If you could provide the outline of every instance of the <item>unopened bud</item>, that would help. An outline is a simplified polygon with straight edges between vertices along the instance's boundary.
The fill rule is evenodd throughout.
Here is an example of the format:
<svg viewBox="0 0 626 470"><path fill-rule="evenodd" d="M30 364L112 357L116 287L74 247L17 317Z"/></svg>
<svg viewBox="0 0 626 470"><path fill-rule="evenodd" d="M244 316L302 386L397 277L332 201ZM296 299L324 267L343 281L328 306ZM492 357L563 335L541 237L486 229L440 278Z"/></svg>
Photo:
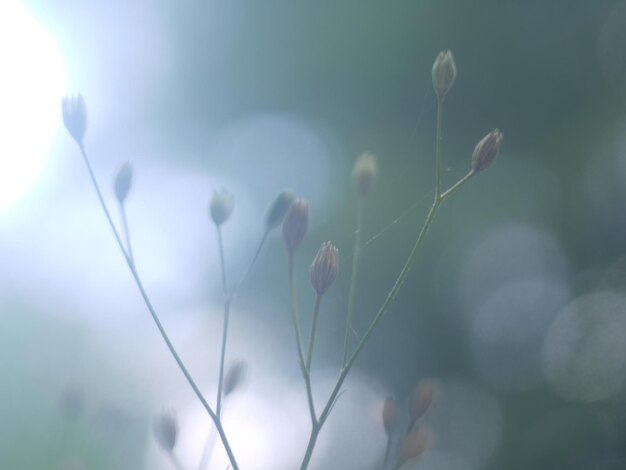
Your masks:
<svg viewBox="0 0 626 470"><path fill-rule="evenodd" d="M440 101L443 100L453 85L457 74L454 59L451 51L447 50L439 53L432 67L432 76L434 89Z"/></svg>
<svg viewBox="0 0 626 470"><path fill-rule="evenodd" d="M310 277L312 285L318 296L322 296L334 282L338 271L339 261L338 249L329 242L324 242L317 253L313 262L310 268Z"/></svg>
<svg viewBox="0 0 626 470"><path fill-rule="evenodd" d="M503 138L503 134L498 129L494 129L484 137L475 147L472 157L472 171L477 172L481 171L492 165L499 151Z"/></svg>
<svg viewBox="0 0 626 470"><path fill-rule="evenodd" d="M309 203L303 199L296 199L292 204L283 222L283 237L290 253L292 253L303 240L307 230L309 214Z"/></svg>
<svg viewBox="0 0 626 470"><path fill-rule="evenodd" d="M242 361L235 361L229 368L224 377L223 394L224 396L228 396L232 393L241 385L245 371L246 367L245 363Z"/></svg>
<svg viewBox="0 0 626 470"><path fill-rule="evenodd" d="M62 113L65 126L69 133L75 140L78 144L82 146L87 126L87 111L85 101L82 95L79 93L74 95L66 95L62 100Z"/></svg>
<svg viewBox="0 0 626 470"><path fill-rule="evenodd" d="M210 215L215 225L219 226L228 220L234 208L234 198L232 194L224 188L222 188L218 191L214 191L209 204L209 209Z"/></svg>
<svg viewBox="0 0 626 470"><path fill-rule="evenodd" d="M382 415L383 424L386 432L388 436L391 436L396 426L397 422L397 407L396 403L394 399L389 396L385 401L383 406Z"/></svg>
<svg viewBox="0 0 626 470"><path fill-rule="evenodd" d="M356 159L352 172L352 178L355 188L359 195L364 196L368 194L378 175L378 168L377 159L375 155L368 153L363 153Z"/></svg>
<svg viewBox="0 0 626 470"><path fill-rule="evenodd" d="M437 394L437 383L432 380L424 380L418 384L414 391L411 401L410 410L411 422L413 423L425 414L431 406Z"/></svg>
<svg viewBox="0 0 626 470"><path fill-rule="evenodd" d="M398 462L400 466L409 460L416 458L422 454L426 450L428 443L427 435L422 431L416 431L408 434L404 439L400 447L399 462Z"/></svg>
<svg viewBox="0 0 626 470"><path fill-rule="evenodd" d="M281 224L294 200L294 196L292 192L288 191L283 191L271 203L266 213L265 222L265 228L267 232L272 230Z"/></svg>
<svg viewBox="0 0 626 470"><path fill-rule="evenodd" d="M132 185L133 173L132 164L131 166L130 162L125 162L120 168L117 173L115 178L114 185L114 189L116 197L121 205L123 204L128 195L129 192Z"/></svg>
<svg viewBox="0 0 626 470"><path fill-rule="evenodd" d="M165 452L171 453L175 446L178 434L178 424L177 419L174 413L170 411L163 411L156 420L154 426L154 434L157 442Z"/></svg>

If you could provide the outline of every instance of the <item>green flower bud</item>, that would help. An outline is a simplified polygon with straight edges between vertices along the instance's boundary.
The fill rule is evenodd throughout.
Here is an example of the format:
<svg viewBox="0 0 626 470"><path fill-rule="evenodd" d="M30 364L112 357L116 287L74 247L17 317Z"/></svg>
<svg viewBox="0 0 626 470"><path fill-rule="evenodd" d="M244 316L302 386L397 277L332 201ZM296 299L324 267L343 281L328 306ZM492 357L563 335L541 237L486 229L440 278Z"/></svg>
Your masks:
<svg viewBox="0 0 626 470"><path fill-rule="evenodd" d="M64 123L67 130L77 143L82 146L87 126L87 111L85 101L82 95L79 92L78 94L65 96L62 100L62 114Z"/></svg>
<svg viewBox="0 0 626 470"><path fill-rule="evenodd" d="M477 172L481 171L492 165L499 151L503 138L503 134L497 129L495 129L487 134L475 147L472 157L472 171Z"/></svg>
<svg viewBox="0 0 626 470"><path fill-rule="evenodd" d="M265 222L265 227L268 232L274 229L281 224L294 200L294 196L292 192L288 191L282 191L273 201L270 205L266 213Z"/></svg>
<svg viewBox="0 0 626 470"><path fill-rule="evenodd" d="M228 396L232 393L241 385L246 368L246 364L242 361L234 361L229 368L224 376L223 393L224 396Z"/></svg>
<svg viewBox="0 0 626 470"><path fill-rule="evenodd" d="M307 201L303 199L296 199L292 204L283 222L283 236L289 252L293 253L296 248L303 240L307 230L309 214L309 205Z"/></svg>
<svg viewBox="0 0 626 470"><path fill-rule="evenodd" d="M234 208L234 198L232 194L224 188L218 191L214 191L209 206L210 215L214 223L219 226L228 220L231 215Z"/></svg>
<svg viewBox="0 0 626 470"><path fill-rule="evenodd" d="M178 424L176 416L172 411L163 411L154 423L154 431L155 439L162 449L168 453L172 452L176 444L178 433Z"/></svg>
<svg viewBox="0 0 626 470"><path fill-rule="evenodd" d="M339 260L338 249L329 242L324 242L318 252L310 268L310 277L312 285L318 296L322 296L333 283L338 272Z"/></svg>
<svg viewBox="0 0 626 470"><path fill-rule="evenodd" d="M119 169L116 175L114 183L114 189L116 197L121 205L124 203L132 186L133 172L132 166L129 162L125 162Z"/></svg>
<svg viewBox="0 0 626 470"><path fill-rule="evenodd" d="M353 183L357 192L360 196L364 196L368 194L378 175L378 168L377 159L375 155L368 153L362 153L357 159L354 164L352 172L352 177Z"/></svg>
<svg viewBox="0 0 626 470"><path fill-rule="evenodd" d="M457 74L453 56L450 50L439 52L432 68L432 75L434 90L440 100L443 100L453 85Z"/></svg>

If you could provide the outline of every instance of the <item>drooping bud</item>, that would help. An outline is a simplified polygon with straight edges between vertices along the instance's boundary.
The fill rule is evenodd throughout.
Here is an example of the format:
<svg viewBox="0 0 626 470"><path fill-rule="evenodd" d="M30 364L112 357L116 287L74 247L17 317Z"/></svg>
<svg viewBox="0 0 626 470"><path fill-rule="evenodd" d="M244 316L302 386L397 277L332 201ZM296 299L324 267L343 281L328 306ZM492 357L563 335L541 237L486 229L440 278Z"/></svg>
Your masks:
<svg viewBox="0 0 626 470"><path fill-rule="evenodd" d="M80 93L73 95L66 95L62 100L62 113L65 126L69 133L79 145L82 145L87 126L87 111L85 101L82 95Z"/></svg>
<svg viewBox="0 0 626 470"><path fill-rule="evenodd" d="M223 394L224 396L228 396L232 393L241 385L246 368L246 364L242 361L236 361L231 364L224 377Z"/></svg>
<svg viewBox="0 0 626 470"><path fill-rule="evenodd" d="M451 51L447 50L439 53L432 67L432 75L434 90L440 100L443 100L453 85L457 74L454 59Z"/></svg>
<svg viewBox="0 0 626 470"><path fill-rule="evenodd" d="M175 446L178 434L178 424L176 416L172 411L163 411L156 420L154 426L154 434L157 442L165 452L171 453Z"/></svg>
<svg viewBox="0 0 626 470"><path fill-rule="evenodd" d="M426 450L428 443L428 439L426 433L419 431L409 433L404 439L401 445L398 461L399 465L400 466L409 460L416 458Z"/></svg>
<svg viewBox="0 0 626 470"><path fill-rule="evenodd" d="M481 171L492 165L499 151L503 138L503 134L498 129L494 129L479 141L474 150L472 157L472 171L477 172Z"/></svg>
<svg viewBox="0 0 626 470"><path fill-rule="evenodd" d="M362 153L357 159L354 164L352 171L352 177L353 183L357 192L360 196L364 196L368 194L378 175L378 168L377 159L375 155L368 153Z"/></svg>
<svg viewBox="0 0 626 470"><path fill-rule="evenodd" d="M322 296L334 282L338 271L339 261L338 249L329 242L324 242L315 257L310 269L310 277L312 285L318 296Z"/></svg>
<svg viewBox="0 0 626 470"><path fill-rule="evenodd" d="M266 213L265 222L265 228L268 232L274 229L281 224L294 200L294 196L292 192L288 191L282 191L271 203Z"/></svg>
<svg viewBox="0 0 626 470"><path fill-rule="evenodd" d="M410 409L410 415L412 424L426 413L432 404L437 394L437 383L433 380L424 380L419 383L415 389L411 400Z"/></svg>
<svg viewBox="0 0 626 470"><path fill-rule="evenodd" d="M210 215L215 225L219 226L228 220L234 208L234 198L232 194L224 188L222 188L218 191L214 191L209 204L209 209Z"/></svg>
<svg viewBox="0 0 626 470"><path fill-rule="evenodd" d="M124 203L132 186L133 172L132 166L129 162L125 162L119 169L116 175L114 183L114 189L116 197L121 205Z"/></svg>
<svg viewBox="0 0 626 470"><path fill-rule="evenodd" d="M383 406L382 415L383 424L386 432L388 436L391 436L396 426L397 422L397 406L395 401L392 397L388 397L385 401Z"/></svg>
<svg viewBox="0 0 626 470"><path fill-rule="evenodd" d="M296 199L291 205L283 222L283 237L288 249L291 254L303 240L307 230L309 214L309 202L303 199Z"/></svg>

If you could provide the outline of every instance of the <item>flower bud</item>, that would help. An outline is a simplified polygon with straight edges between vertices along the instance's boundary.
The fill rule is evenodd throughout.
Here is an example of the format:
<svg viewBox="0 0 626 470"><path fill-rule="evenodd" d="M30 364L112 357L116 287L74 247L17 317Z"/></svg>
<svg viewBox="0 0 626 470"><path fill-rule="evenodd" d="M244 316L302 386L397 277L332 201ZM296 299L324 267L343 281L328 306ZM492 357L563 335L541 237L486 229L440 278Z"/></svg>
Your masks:
<svg viewBox="0 0 626 470"><path fill-rule="evenodd" d="M228 220L234 208L234 198L232 194L223 187L220 191L214 191L209 206L209 211L212 219L216 226L219 226Z"/></svg>
<svg viewBox="0 0 626 470"><path fill-rule="evenodd" d="M128 195L129 192L132 185L133 173L132 164L131 166L130 162L125 162L119 169L115 178L114 185L115 194L120 204L123 204Z"/></svg>
<svg viewBox="0 0 626 470"><path fill-rule="evenodd" d="M265 222L265 228L267 232L272 230L281 224L294 200L294 196L292 192L288 191L283 191L271 203L266 213Z"/></svg>
<svg viewBox="0 0 626 470"><path fill-rule="evenodd" d="M388 436L391 436L396 426L397 422L397 406L394 399L389 396L385 401L383 406L382 415L383 424L386 432Z"/></svg>
<svg viewBox="0 0 626 470"><path fill-rule="evenodd" d="M411 422L413 423L425 414L432 404L437 394L437 385L435 381L431 380L421 381L415 389L411 400L410 409Z"/></svg>
<svg viewBox="0 0 626 470"><path fill-rule="evenodd" d="M352 172L352 177L353 183L357 192L360 196L364 196L368 194L378 175L378 170L377 159L375 155L368 153L362 153L357 159L354 164Z"/></svg>
<svg viewBox="0 0 626 470"><path fill-rule="evenodd" d="M65 126L69 133L75 140L78 144L82 146L87 126L87 111L85 101L82 95L79 93L75 95L66 95L62 100L62 113Z"/></svg>
<svg viewBox="0 0 626 470"><path fill-rule="evenodd" d="M292 204L283 222L283 237L290 253L292 253L303 240L307 230L309 214L309 206L308 201L301 199L296 199Z"/></svg>
<svg viewBox="0 0 626 470"><path fill-rule="evenodd" d="M339 263L338 249L329 242L324 242L318 252L310 268L310 277L312 285L318 296L322 296L334 282L338 271Z"/></svg>
<svg viewBox="0 0 626 470"><path fill-rule="evenodd" d="M453 56L451 51L447 50L439 53L432 67L432 76L434 89L439 100L443 100L452 87L456 77L456 68Z"/></svg>
<svg viewBox="0 0 626 470"><path fill-rule="evenodd" d="M157 442L165 452L171 453L176 443L178 434L178 424L177 419L174 413L170 411L163 411L154 423L154 434Z"/></svg>
<svg viewBox="0 0 626 470"><path fill-rule="evenodd" d="M227 396L232 393L241 385L245 371L246 367L245 363L242 361L236 361L231 364L224 377L223 392L223 396Z"/></svg>
<svg viewBox="0 0 626 470"><path fill-rule="evenodd" d="M472 157L472 169L475 173L481 171L489 167L494 161L497 155L503 139L503 134L498 129L494 129L483 138L475 147Z"/></svg>
<svg viewBox="0 0 626 470"><path fill-rule="evenodd" d="M427 435L422 431L410 432L407 436L406 436L401 444L398 462L400 466L409 460L416 458L426 450L428 443Z"/></svg>

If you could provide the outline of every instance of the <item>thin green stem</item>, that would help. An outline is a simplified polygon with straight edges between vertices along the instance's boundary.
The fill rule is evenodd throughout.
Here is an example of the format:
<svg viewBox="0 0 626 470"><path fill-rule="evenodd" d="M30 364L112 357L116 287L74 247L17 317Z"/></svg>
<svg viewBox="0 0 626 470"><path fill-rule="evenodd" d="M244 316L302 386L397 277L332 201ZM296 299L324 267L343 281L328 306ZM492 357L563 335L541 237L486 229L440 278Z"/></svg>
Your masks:
<svg viewBox="0 0 626 470"><path fill-rule="evenodd" d="M387 468L387 466L389 459L391 451L392 443L392 439L391 435L387 435L387 441L385 453L384 455L383 466L382 465L383 470Z"/></svg>
<svg viewBox="0 0 626 470"><path fill-rule="evenodd" d="M441 168L442 152L443 130L443 114L444 104L443 98L438 98L437 116L436 139L435 165L436 179L435 190L436 198L439 198L441 194Z"/></svg>
<svg viewBox="0 0 626 470"><path fill-rule="evenodd" d="M298 352L299 364L305 383L310 416L313 429L317 424L317 418L315 410L310 379L310 371L306 366L300 333L298 308L295 284L295 278L293 266L293 251L289 251L288 258L289 287L291 303L292 322L296 339L296 344Z"/></svg>
<svg viewBox="0 0 626 470"><path fill-rule="evenodd" d="M87 155L83 145L79 147L101 205L117 242L147 308L156 326L172 356L194 392L205 409L213 421L219 434L230 462L234 470L239 468L220 420L206 400L181 359L163 327L157 314L144 288L135 266L125 249L121 238L113 222L108 209L102 195Z"/></svg>
<svg viewBox="0 0 626 470"><path fill-rule="evenodd" d="M309 375L310 375L315 339L320 306L322 296L317 294L316 298L314 310L310 335L309 342L308 352L306 365L306 369Z"/></svg>
<svg viewBox="0 0 626 470"><path fill-rule="evenodd" d="M476 174L474 170L470 170L467 174L447 190L441 194L440 198L441 202L447 198L458 189L463 185Z"/></svg>
<svg viewBox="0 0 626 470"><path fill-rule="evenodd" d="M221 346L219 369L216 411L218 418L221 417L223 387L224 367L228 332L229 322L230 306L231 300L228 296L225 259L222 234L220 226L216 225L219 252L223 286L224 296L225 296L224 309L223 328Z"/></svg>
<svg viewBox="0 0 626 470"><path fill-rule="evenodd" d="M352 321L358 269L361 247L361 239L362 225L364 206L364 198L359 195L357 202L357 216L354 247L353 251L352 268L348 300L348 307L346 319L346 328L344 340L344 347L342 363L342 367L344 366L348 357L349 339L352 332Z"/></svg>
<svg viewBox="0 0 626 470"><path fill-rule="evenodd" d="M232 292L230 296L231 300L239 289L244 283L247 279L251 272L260 254L269 234L269 230L265 230L259 243L252 260L240 282L234 287Z"/></svg>
<svg viewBox="0 0 626 470"><path fill-rule="evenodd" d="M120 213L122 224L126 245L128 257L134 265L134 257L131 242L129 227L127 219L125 205L124 203L120 203Z"/></svg>

